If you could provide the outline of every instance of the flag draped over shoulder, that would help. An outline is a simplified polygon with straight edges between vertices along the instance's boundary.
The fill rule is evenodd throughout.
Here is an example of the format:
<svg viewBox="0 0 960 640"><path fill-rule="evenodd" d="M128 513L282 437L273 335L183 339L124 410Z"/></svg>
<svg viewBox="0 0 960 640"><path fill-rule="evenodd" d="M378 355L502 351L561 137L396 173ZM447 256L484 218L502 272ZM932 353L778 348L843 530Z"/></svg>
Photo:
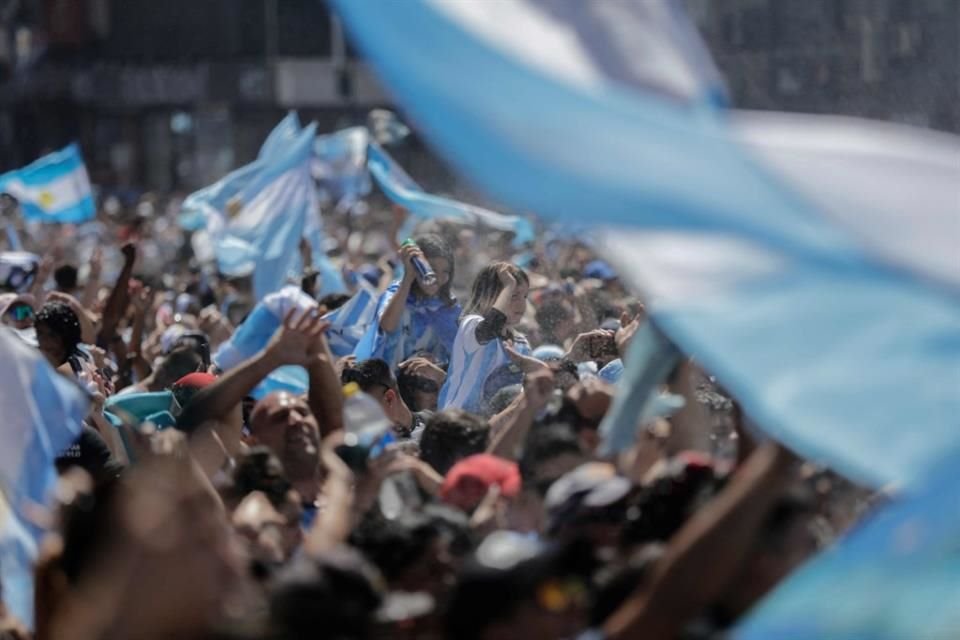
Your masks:
<svg viewBox="0 0 960 640"><path fill-rule="evenodd" d="M956 137L861 120L727 110L722 83L696 32L673 2L597 2L522 0L482 3L422 0L374 5L338 0L334 3L347 27L394 96L438 150L496 200L564 222L590 222L610 229L601 248L645 295L653 318L666 335L720 378L760 426L801 453L866 483L914 482L917 471L958 442L960 334L960 282L949 247L958 230L956 185L960 180L960 147ZM428 50L409 39L413 31L433 44ZM911 206L907 194L921 192L922 207ZM882 169L885 185L869 178Z"/></svg>
<svg viewBox="0 0 960 640"><path fill-rule="evenodd" d="M47 223L81 223L95 216L95 204L89 176L77 145L71 144L61 150L47 155L25 167L0 175L0 191L17 198L25 219Z"/></svg>
<svg viewBox="0 0 960 640"><path fill-rule="evenodd" d="M55 371L38 351L28 346L7 329L0 329L0 357L4 364L0 377L0 403L5 413L0 425L0 487L4 498L0 516L0 562L5 602L16 616L29 625L32 620L32 563L35 558L36 546L43 531L25 515L33 505L46 505L56 481L55 458L77 438L89 405L87 398L78 386Z"/></svg>

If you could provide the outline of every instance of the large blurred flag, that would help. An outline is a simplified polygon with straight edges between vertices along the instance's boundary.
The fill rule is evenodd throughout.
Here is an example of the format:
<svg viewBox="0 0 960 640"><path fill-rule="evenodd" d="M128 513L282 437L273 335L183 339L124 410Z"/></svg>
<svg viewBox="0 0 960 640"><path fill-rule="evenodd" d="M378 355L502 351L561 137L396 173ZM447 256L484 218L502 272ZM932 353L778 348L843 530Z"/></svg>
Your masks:
<svg viewBox="0 0 960 640"><path fill-rule="evenodd" d="M4 601L17 617L29 625L32 620L32 565L36 552L36 544L44 530L28 514L37 507L48 504L56 479L55 458L77 438L88 407L87 398L78 386L52 369L40 353L27 345L7 329L0 329L0 357L4 364L0 377L0 405L5 413L0 425L0 488L4 499L0 511L0 572Z"/></svg>
<svg viewBox="0 0 960 640"><path fill-rule="evenodd" d="M514 233L514 243L519 244L530 242L534 239L533 227L529 220L521 217L501 214L445 197L425 192L377 142L370 141L367 153L367 166L382 190L391 200L407 209L413 217L422 219L437 218L457 218L481 227Z"/></svg>
<svg viewBox="0 0 960 640"><path fill-rule="evenodd" d="M490 196L517 210L528 210L566 222L589 222L609 229L603 250L645 294L655 322L684 351L695 356L736 394L751 417L778 439L852 477L875 484L911 481L937 453L960 442L960 273L956 260L960 147L957 137L861 120L726 110L722 83L696 31L672 1L500 0L494 3L417 0L401 3L335 2L339 15L400 104L438 149Z"/></svg>
<svg viewBox="0 0 960 640"><path fill-rule="evenodd" d="M95 216L95 205L89 176L77 145L71 144L62 150L49 154L22 168L0 175L0 192L8 193L19 201L25 219L48 223L81 223Z"/></svg>
<svg viewBox="0 0 960 640"><path fill-rule="evenodd" d="M901 640L911 638L926 640L950 640L960 637L960 580L960 493L956 489L960 482L960 466L956 455L951 455L927 477L921 490L900 497L893 503L883 507L833 547L791 576L763 601L731 637L740 640L805 640L813 638L828 640Z"/></svg>

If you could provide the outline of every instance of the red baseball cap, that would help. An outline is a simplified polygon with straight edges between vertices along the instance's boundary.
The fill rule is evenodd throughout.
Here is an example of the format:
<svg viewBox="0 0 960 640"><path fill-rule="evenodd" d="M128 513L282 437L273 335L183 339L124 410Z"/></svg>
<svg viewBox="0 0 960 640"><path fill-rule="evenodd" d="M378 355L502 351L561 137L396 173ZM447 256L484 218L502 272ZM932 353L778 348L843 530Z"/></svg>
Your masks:
<svg viewBox="0 0 960 640"><path fill-rule="evenodd" d="M518 465L511 461L488 454L476 454L460 461L453 466L447 474L440 491L441 498L446 502L469 512L478 506L493 485L499 486L502 497L515 497L521 488L521 480Z"/></svg>

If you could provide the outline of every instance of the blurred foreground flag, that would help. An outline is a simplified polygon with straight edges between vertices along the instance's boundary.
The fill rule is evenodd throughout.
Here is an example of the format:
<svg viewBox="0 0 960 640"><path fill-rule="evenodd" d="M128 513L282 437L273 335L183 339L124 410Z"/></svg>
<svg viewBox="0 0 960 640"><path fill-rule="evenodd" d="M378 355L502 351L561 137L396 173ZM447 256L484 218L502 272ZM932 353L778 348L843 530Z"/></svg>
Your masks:
<svg viewBox="0 0 960 640"><path fill-rule="evenodd" d="M81 223L95 216L95 204L89 176L77 145L71 144L61 150L44 156L26 167L0 175L0 192L7 193L18 200L25 219L47 223Z"/></svg>
<svg viewBox="0 0 960 640"><path fill-rule="evenodd" d="M747 414L775 438L855 479L874 484L914 482L929 462L960 444L960 274L955 253L960 230L960 141L954 136L856 119L742 112L726 108L723 84L695 29L673 1L502 0L495 2L416 0L400 3L334 1L352 36L410 118L466 177L512 209L610 229L601 249L644 294L655 323L686 353L694 356L740 399Z"/></svg>
<svg viewBox="0 0 960 640"><path fill-rule="evenodd" d="M949 640L960 637L960 609L956 604L960 595L960 510L960 460L954 453L927 478L922 489L897 498L892 504L881 507L842 540L787 579L763 601L731 637L737 640L804 640L812 638L827 640L899 640L910 638L929 640Z"/></svg>
<svg viewBox="0 0 960 640"><path fill-rule="evenodd" d="M28 514L38 506L46 505L56 482L55 458L75 441L81 429L81 422L87 413L88 399L78 386L55 371L37 350L28 346L9 330L0 328L0 359L4 364L0 377L0 405L5 413L0 425L0 486L4 499L0 515L0 570L2 577L3 599L16 616L29 625L32 620L33 582L32 563L35 558L36 545L43 531Z"/></svg>

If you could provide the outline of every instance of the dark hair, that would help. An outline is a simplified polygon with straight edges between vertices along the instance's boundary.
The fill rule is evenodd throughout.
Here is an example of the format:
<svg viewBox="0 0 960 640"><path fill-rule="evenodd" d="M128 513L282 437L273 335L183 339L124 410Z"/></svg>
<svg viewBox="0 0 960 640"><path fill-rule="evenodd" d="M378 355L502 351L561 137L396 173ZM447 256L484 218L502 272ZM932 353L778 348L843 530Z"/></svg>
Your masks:
<svg viewBox="0 0 960 640"><path fill-rule="evenodd" d="M521 384L513 384L502 387L495 392L486 403L486 409L485 414L492 417L503 411L521 394L523 389Z"/></svg>
<svg viewBox="0 0 960 640"><path fill-rule="evenodd" d="M35 325L43 324L49 327L51 331L59 337L65 350L65 355L69 356L75 352L78 346L82 341L82 331L78 316L69 305L58 301L52 301L44 304L35 317Z"/></svg>
<svg viewBox="0 0 960 640"><path fill-rule="evenodd" d="M262 446L255 446L238 455L236 459L236 465L232 473L233 491L236 498L240 500L249 493L256 491L262 491L277 509L285 502L287 494L292 486L285 474L282 463L279 459L269 448Z"/></svg>
<svg viewBox="0 0 960 640"><path fill-rule="evenodd" d="M463 316L474 315L484 315L493 305L503 288L499 275L499 270L506 264L511 275L516 279L518 284L524 284L529 286L529 279L526 273L521 269L512 264L505 262L495 262L483 267L474 280L469 299L463 310Z"/></svg>
<svg viewBox="0 0 960 640"><path fill-rule="evenodd" d="M539 478L537 474L537 467L551 459L564 455L584 455L583 449L574 429L569 425L562 423L555 423L543 425L537 425L528 433L521 456L518 462L519 470L524 486L531 485L544 496L550 483L558 478ZM540 481L544 486L532 484Z"/></svg>
<svg viewBox="0 0 960 640"><path fill-rule="evenodd" d="M198 371L204 365L203 356L190 346L184 345L178 345L165 356L157 367L155 378L166 388L172 385L185 375Z"/></svg>
<svg viewBox="0 0 960 640"><path fill-rule="evenodd" d="M271 589L269 601L271 640L295 640L316 636L320 629L324 638L360 639L368 637L371 621L383 598L382 577L357 553L342 547L316 560L303 555L280 571Z"/></svg>
<svg viewBox="0 0 960 640"><path fill-rule="evenodd" d="M423 253L428 262L437 258L445 259L450 265L449 277L445 285L441 287L436 296L451 306L455 303L456 299L452 296L451 289L455 274L455 262L454 253L449 243L438 234L427 234L414 239L417 245ZM413 287L417 295L423 295L418 283L414 282Z"/></svg>
<svg viewBox="0 0 960 640"><path fill-rule="evenodd" d="M450 599L445 618L448 637L460 640L471 640L482 637L489 625L510 618L523 602L535 596L537 588L546 581L555 578L578 577L587 583L596 565L592 547L584 538L574 538L558 546L550 547L534 556L506 569L488 567L476 561L468 563L464 568Z"/></svg>
<svg viewBox="0 0 960 640"><path fill-rule="evenodd" d="M407 570L421 561L425 553L430 552L432 544L437 538L443 536L448 542L451 550L456 554L466 553L472 546L469 522L464 513L441 505L429 505L421 512L411 512L403 517L392 520L386 519L375 509L368 512L361 522L351 533L349 542L378 567L388 581L400 578Z"/></svg>
<svg viewBox="0 0 960 640"><path fill-rule="evenodd" d="M77 268L69 264L64 264L56 269L53 274L57 289L61 291L69 293L77 287L78 279L78 272Z"/></svg>
<svg viewBox="0 0 960 640"><path fill-rule="evenodd" d="M484 452L488 443L489 429L487 422L471 413L458 409L446 409L433 415L426 423L420 442L421 458L444 476L456 462L471 455Z"/></svg>
<svg viewBox="0 0 960 640"><path fill-rule="evenodd" d="M326 308L328 312L338 309L350 300L350 296L343 293L331 293L321 297L318 301L319 305Z"/></svg>
<svg viewBox="0 0 960 640"><path fill-rule="evenodd" d="M352 382L357 383L362 391L368 392L378 385L388 389L397 389L397 383L391 372L388 364L383 360L374 358L358 362L349 367L344 368L341 374L341 383L346 384Z"/></svg>
<svg viewBox="0 0 960 640"><path fill-rule="evenodd" d="M427 409L431 409L431 407L419 407L416 401L416 392L419 391L430 393L435 393L439 391L439 386L436 381L421 375L415 374L404 369L398 369L396 377L397 389L405 404L413 411L421 411Z"/></svg>
<svg viewBox="0 0 960 640"><path fill-rule="evenodd" d="M623 531L623 541L627 544L640 544L652 542L666 542L679 530L691 515L721 488L724 479L718 477L711 467L688 465L676 458L669 462L665 473L645 487L636 497L627 511L627 522Z"/></svg>
<svg viewBox="0 0 960 640"><path fill-rule="evenodd" d="M540 328L552 337L555 330L562 322L573 318L573 313L569 307L562 301L551 300L544 303L537 308L535 315L535 319Z"/></svg>

